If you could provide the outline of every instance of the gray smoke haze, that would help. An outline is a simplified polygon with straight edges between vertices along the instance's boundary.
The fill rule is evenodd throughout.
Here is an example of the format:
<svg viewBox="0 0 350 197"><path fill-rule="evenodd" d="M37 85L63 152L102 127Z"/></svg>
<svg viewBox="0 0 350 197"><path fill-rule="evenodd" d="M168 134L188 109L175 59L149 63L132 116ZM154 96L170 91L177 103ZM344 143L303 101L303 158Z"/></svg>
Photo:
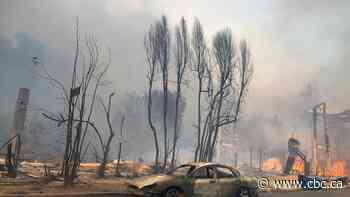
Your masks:
<svg viewBox="0 0 350 197"><path fill-rule="evenodd" d="M115 141L120 142L120 125L122 117L125 116L123 139L122 141L124 145L123 152L123 158L134 159L142 158L144 160L149 160L154 158L153 146L153 136L150 129L149 129L147 117L147 95L141 95L134 93L120 96L118 103L120 104L115 108L116 112L113 123L117 137ZM159 90L154 90L152 94L152 101L153 105L152 109L153 113L152 120L158 131L159 144L163 144L162 125L163 118L162 120L163 101L162 92ZM172 139L174 131L175 103L176 95L172 92L168 92L168 114L167 118L168 130L171 141ZM180 102L178 115L179 119L178 126L180 130L183 130L183 118L186 105L186 101L184 99ZM183 148L188 149L192 148L190 144L186 144L182 143L185 133L181 132L179 134L181 139L180 144ZM117 154L118 149L115 149L115 154Z"/></svg>
<svg viewBox="0 0 350 197"><path fill-rule="evenodd" d="M246 147L252 142L259 145L271 144L281 147L292 132L300 132L305 136L309 125L300 119L302 113L317 101L326 101L332 111L341 111L350 107L348 100L350 94L348 73L350 72L348 60L350 26L348 22L350 2L345 0L332 1L322 0L305 0L285 1L273 0L263 1L257 0L239 1L179 0L175 2L160 0L135 0L101 1L95 0L27 1L5 0L0 2L0 83L0 133L6 132L11 125L15 98L19 87L28 87L32 89L31 108L41 107L56 110L60 107L54 102L58 94L43 81L34 77L30 71L31 65L30 56L40 56L51 71L64 82L67 78L73 61L74 20L77 15L80 19L81 33L95 33L101 44L112 48L112 65L107 78L113 82L111 88L117 90L118 95L136 94L142 97L146 89L146 67L144 62L143 37L149 25L163 14L168 15L171 26L177 23L183 15L190 25L197 16L202 23L209 39L218 30L224 27L231 27L237 39L246 38L253 51L255 70L254 78L251 84L249 96L243 109L241 131L241 141ZM184 116L184 142L190 142L194 134L193 124L196 120L195 111L196 101L192 95L196 88L195 84L184 89L187 105ZM317 96L305 98L301 95L306 91L309 84L317 90ZM122 99L118 99L117 106L123 104ZM193 80L192 74L188 74L188 79ZM152 147L152 141L145 143ZM189 147L187 152L193 151ZM144 128L148 128L147 123Z"/></svg>
<svg viewBox="0 0 350 197"><path fill-rule="evenodd" d="M263 147L269 149L275 149L286 150L286 141L294 133L302 142L304 151L308 152L308 147L311 128L311 114L306 113L317 103L324 101L328 103L328 111L333 112L342 111L350 107L348 100L350 94L348 86L349 82L348 74L350 70L347 58L350 53L349 42L350 25L346 21L349 16L348 9L350 5L349 1L314 1L310 0L302 1L277 1L271 6L273 21L271 26L267 25L265 31L271 33L271 46L278 49L275 55L264 60L272 62L265 71L259 69L256 73L257 77L266 73L265 77L272 74L266 87L256 84L260 82L255 78L248 105L249 111L248 116L241 124L241 130L250 132L243 132L241 137L253 139L242 143L247 145L252 144L257 144L256 148ZM269 67L273 67L274 71L270 71ZM262 66L255 62L257 67Z"/></svg>

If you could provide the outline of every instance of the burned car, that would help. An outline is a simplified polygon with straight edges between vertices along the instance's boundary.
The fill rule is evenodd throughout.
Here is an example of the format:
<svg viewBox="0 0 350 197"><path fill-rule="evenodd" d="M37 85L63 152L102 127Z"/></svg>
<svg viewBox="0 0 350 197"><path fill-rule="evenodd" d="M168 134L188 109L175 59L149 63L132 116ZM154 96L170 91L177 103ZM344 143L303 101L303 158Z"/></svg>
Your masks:
<svg viewBox="0 0 350 197"><path fill-rule="evenodd" d="M257 196L257 180L253 177L246 177L240 175L239 171L228 166L212 163L192 163L188 164L182 165L164 174L159 174L141 177L129 182L129 189L138 194L145 196L179 197L233 197L253 197Z"/></svg>

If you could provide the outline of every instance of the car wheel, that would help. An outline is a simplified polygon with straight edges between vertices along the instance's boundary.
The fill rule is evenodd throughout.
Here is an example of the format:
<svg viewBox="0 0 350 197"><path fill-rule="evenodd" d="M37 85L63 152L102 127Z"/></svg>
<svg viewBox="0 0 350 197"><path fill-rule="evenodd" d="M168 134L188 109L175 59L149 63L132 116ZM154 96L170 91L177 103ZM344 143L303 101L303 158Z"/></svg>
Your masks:
<svg viewBox="0 0 350 197"><path fill-rule="evenodd" d="M236 195L236 197L254 197L251 193L251 192L248 188L244 187L243 187L239 189Z"/></svg>
<svg viewBox="0 0 350 197"><path fill-rule="evenodd" d="M176 188L170 188L166 190L163 196L164 197L183 197L184 195L182 191Z"/></svg>

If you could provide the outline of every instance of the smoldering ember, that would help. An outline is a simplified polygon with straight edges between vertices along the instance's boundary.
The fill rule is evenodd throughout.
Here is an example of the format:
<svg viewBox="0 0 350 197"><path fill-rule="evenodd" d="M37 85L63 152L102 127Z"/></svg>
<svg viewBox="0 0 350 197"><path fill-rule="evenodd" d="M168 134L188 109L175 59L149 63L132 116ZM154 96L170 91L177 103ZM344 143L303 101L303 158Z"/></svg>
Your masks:
<svg viewBox="0 0 350 197"><path fill-rule="evenodd" d="M1 0L0 8L0 196L92 196L237 197L350 196L349 182L350 158L350 97L349 80L350 26L348 22L350 1L302 0L287 1L271 0L219 0L215 1L185 0L170 1L158 0L74 0L27 1Z"/></svg>

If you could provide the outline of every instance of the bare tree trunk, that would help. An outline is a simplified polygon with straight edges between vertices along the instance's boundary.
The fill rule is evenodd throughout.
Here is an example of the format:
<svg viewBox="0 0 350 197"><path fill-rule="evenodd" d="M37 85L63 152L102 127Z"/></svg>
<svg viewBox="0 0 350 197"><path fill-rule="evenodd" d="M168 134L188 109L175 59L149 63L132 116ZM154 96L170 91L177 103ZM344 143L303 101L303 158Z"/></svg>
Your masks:
<svg viewBox="0 0 350 197"><path fill-rule="evenodd" d="M159 52L157 40L156 35L157 30L156 30L155 26L151 26L149 31L146 35L144 41L144 45L146 54L146 58L148 65L148 86L149 84L148 90L147 109L148 119L148 123L152 131L154 141L155 149L155 171L158 172L159 168L159 143L157 133L157 131L153 123L152 118L152 97L153 85L156 69L157 62L159 57Z"/></svg>
<svg viewBox="0 0 350 197"><path fill-rule="evenodd" d="M201 141L203 133L201 123L202 125L202 121L201 96L203 92L203 80L205 72L205 68L207 65L207 48L203 30L201 25L198 19L196 19L193 27L192 38L191 45L192 43L192 49L194 56L192 62L194 68L193 69L197 76L198 80L197 104L197 144L196 144L194 160L197 161L199 160L200 150L202 145L202 141Z"/></svg>
<svg viewBox="0 0 350 197"><path fill-rule="evenodd" d="M214 152L218 134L220 132L219 129L221 127L222 113L221 113L224 100L224 95L229 93L227 89L231 87L233 74L234 64L234 59L236 55L235 46L232 38L232 34L230 30L226 29L217 33L214 38L213 46L213 50L216 61L218 65L220 77L219 82L219 88L218 92L219 94L219 98L217 102L217 109L215 117L214 134L210 147L210 150L208 160L211 161L213 160Z"/></svg>
<svg viewBox="0 0 350 197"><path fill-rule="evenodd" d="M240 76L239 85L240 83L239 90L239 95L237 100L237 104L235 112L235 120L238 121L240 109L248 90L247 89L250 82L252 78L253 72L253 64L251 58L251 52L248 46L248 44L246 40L241 40L240 45L240 52L241 60L239 66L239 72Z"/></svg>
<svg viewBox="0 0 350 197"><path fill-rule="evenodd" d="M159 146L157 132L155 126L153 125L152 118L152 89L153 81L151 82L150 80L149 85L148 102L148 122L150 126L153 133L153 136L155 145L155 149L156 153L155 154L155 170L158 171L159 169Z"/></svg>
<svg viewBox="0 0 350 197"><path fill-rule="evenodd" d="M116 168L116 173L115 171L116 176L121 176L121 174L119 170L121 157L122 151L122 141L120 141L119 144L118 154L118 158ZM121 121L120 130L120 136L122 139L123 135L123 130L125 118L124 114Z"/></svg>
<svg viewBox="0 0 350 197"><path fill-rule="evenodd" d="M215 146L217 140L218 132L219 134L219 129L220 127L218 126L220 121L221 110L223 98L223 95L224 93L222 88L220 88L220 94L218 103L218 107L216 117L214 135L211 146L210 147L210 151L208 156L208 160L209 162L213 161L214 152ZM220 85L221 87L223 86L221 85Z"/></svg>
<svg viewBox="0 0 350 197"><path fill-rule="evenodd" d="M198 88L199 88L197 96L197 115L198 119L197 122L197 144L195 152L195 161L198 161L198 156L201 144L202 144L201 139L201 121L202 123L201 116L201 112L202 114L201 107L201 98L202 80L200 76L198 76Z"/></svg>
<svg viewBox="0 0 350 197"><path fill-rule="evenodd" d="M72 147L73 122L75 110L75 102L74 97L75 99L78 95L77 94L73 95L73 91L76 87L77 73L76 73L80 50L79 35L79 22L77 18L76 29L76 47L74 61L73 65L73 69L71 85L69 96L68 107L68 120L66 134L66 144L64 158L63 169L64 181L64 185L65 187L72 186L73 184L73 177L71 177L70 169L71 165L70 162Z"/></svg>
<svg viewBox="0 0 350 197"><path fill-rule="evenodd" d="M158 48L159 54L158 62L160 66L162 74L163 99L163 117L164 145L164 153L163 166L162 168L164 171L167 165L168 155L169 154L168 149L168 132L167 123L168 89L168 81L169 65L169 61L170 37L170 33L168 27L167 20L165 16L162 16L162 19L158 22L156 24L156 40Z"/></svg>
<svg viewBox="0 0 350 197"><path fill-rule="evenodd" d="M102 160L98 168L97 173L97 177L100 178L105 177L105 171L106 165L108 161L107 159L108 157L109 149L106 149L103 151L103 155Z"/></svg>
<svg viewBox="0 0 350 197"><path fill-rule="evenodd" d="M168 84L167 80L168 80L167 74L163 74L163 111L163 120L164 138L164 156L163 165L162 169L165 170L167 165L168 151L168 139L167 122L167 115L168 97ZM167 72L169 71L164 71Z"/></svg>
<svg viewBox="0 0 350 197"><path fill-rule="evenodd" d="M115 171L115 175L119 177L122 176L120 172L120 163L122 151L122 142L120 142L119 145L118 154L118 158Z"/></svg>
<svg viewBox="0 0 350 197"><path fill-rule="evenodd" d="M100 101L105 113L107 123L109 131L109 136L107 142L103 148L103 158L98 170L97 175L99 177L104 177L105 175L105 171L106 165L108 161L110 149L111 144L113 139L115 135L112 125L111 118L111 114L110 114L112 102L112 98L115 94L114 92L109 95L108 105L106 106L102 100L102 98Z"/></svg>
<svg viewBox="0 0 350 197"><path fill-rule="evenodd" d="M89 62L87 68L82 70L78 69L78 64L80 57L80 47L79 24L78 20L77 20L75 32L75 51L72 76L71 83L69 91L67 91L62 83L51 76L51 75L42 64L44 73L41 77L48 80L56 87L60 88L63 93L63 98L65 103L68 108L68 113L61 114L51 116L44 113L42 114L49 119L58 122L58 125L66 124L66 141L61 174L64 176L64 186L67 187L73 186L74 179L78 174L77 172L79 168L81 160L82 149L84 145L84 141L88 126L91 126L97 135L102 147L103 147L103 141L101 135L95 125L90 120L93 114L94 102L98 87L101 79L109 67L110 58L106 66L101 73L97 73L97 66L100 65L99 56L100 49L95 38L92 36L86 38L86 45L89 55ZM89 96L89 92L92 84L94 86L92 100L89 105L87 105ZM37 58L35 58L34 64L38 65L39 63ZM74 123L76 123L75 132L73 130ZM88 115L87 119L84 118L88 110ZM76 111L78 117L75 119ZM85 128L83 131L83 124L85 124ZM97 81L95 78L97 75Z"/></svg>
<svg viewBox="0 0 350 197"><path fill-rule="evenodd" d="M182 17L180 24L180 26L176 26L176 31L175 35L176 37L176 41L175 58L177 63L176 64L176 74L177 78L176 85L177 89L176 90L176 97L175 112L174 129L173 144L172 151L171 166L174 167L175 165L176 147L178 139L178 133L179 107L181 99L182 93L181 93L183 77L188 62L189 56L189 47L188 38L187 27L185 19Z"/></svg>
<svg viewBox="0 0 350 197"><path fill-rule="evenodd" d="M172 169L175 165L175 158L176 150L176 146L178 135L178 109L180 97L179 93L180 91L178 88L177 92L175 108L175 112L174 129L174 134L173 139L172 154L171 163Z"/></svg>
<svg viewBox="0 0 350 197"><path fill-rule="evenodd" d="M105 67L102 71L102 72L97 75L97 77L96 82L94 87L90 105L89 107L89 111L88 116L86 121L89 123L93 115L96 98L98 90L101 85L101 81L104 77L109 68L111 61L111 52L112 51L108 50L109 54L108 53L109 57L108 62ZM89 124L85 124L85 126L79 149L79 152L83 152L82 151L84 144L85 139L88 131ZM95 45L92 43L89 44L90 47L88 47L89 49L90 54L97 53L98 53L99 49L97 45ZM92 57L91 64L92 64L96 65L98 61L98 56L94 56L96 57ZM82 159L83 158L79 159L82 160Z"/></svg>

